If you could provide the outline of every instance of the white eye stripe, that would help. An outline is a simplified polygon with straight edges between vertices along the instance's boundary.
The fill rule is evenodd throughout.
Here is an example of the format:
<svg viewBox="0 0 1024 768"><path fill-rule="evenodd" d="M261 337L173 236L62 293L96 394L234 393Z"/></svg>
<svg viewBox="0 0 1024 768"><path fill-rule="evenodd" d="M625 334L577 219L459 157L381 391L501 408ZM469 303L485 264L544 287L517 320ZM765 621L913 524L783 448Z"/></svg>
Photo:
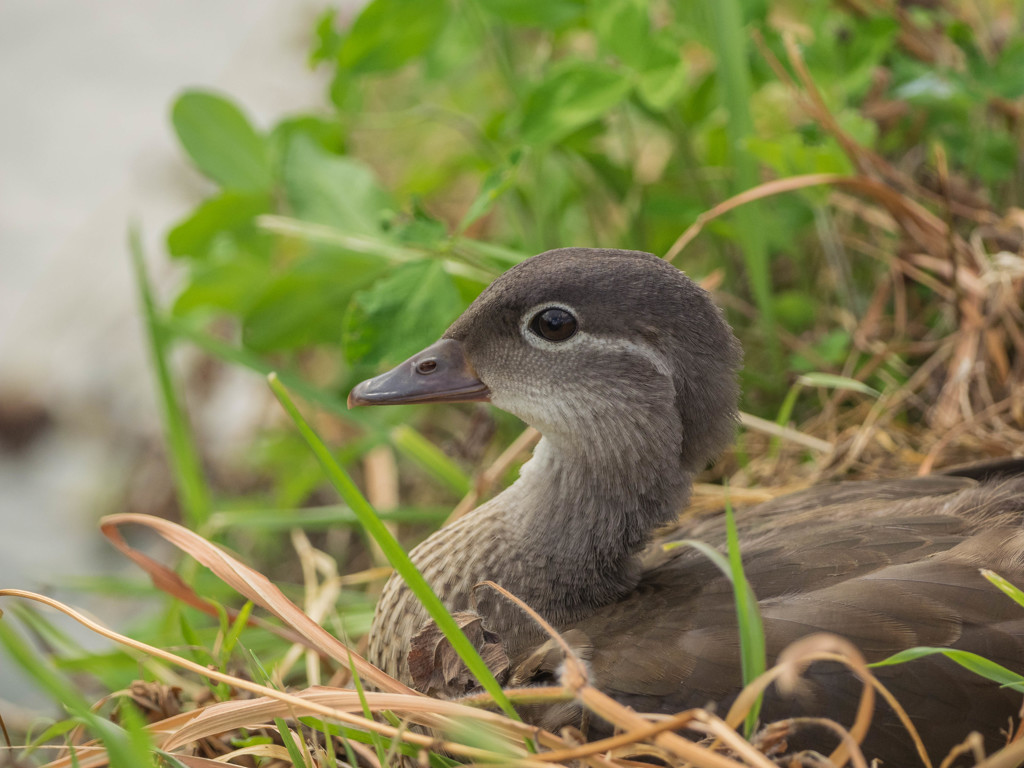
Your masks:
<svg viewBox="0 0 1024 768"><path fill-rule="evenodd" d="M626 353L643 357L653 366L658 373L667 378L672 379L674 374L672 368L664 356L659 353L653 346L618 337L601 337L591 336L589 340L590 345L596 348Z"/></svg>

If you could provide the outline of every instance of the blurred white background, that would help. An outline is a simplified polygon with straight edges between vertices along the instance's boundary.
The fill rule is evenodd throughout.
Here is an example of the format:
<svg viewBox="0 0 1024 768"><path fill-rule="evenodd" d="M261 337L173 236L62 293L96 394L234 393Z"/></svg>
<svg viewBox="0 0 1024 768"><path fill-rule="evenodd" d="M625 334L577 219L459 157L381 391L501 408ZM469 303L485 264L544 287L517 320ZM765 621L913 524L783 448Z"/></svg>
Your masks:
<svg viewBox="0 0 1024 768"><path fill-rule="evenodd" d="M153 453L152 465L162 467L159 420L126 244L128 222L137 221L143 229L152 274L165 293L174 283L174 269L162 251L165 231L213 188L188 166L174 139L168 116L173 98L186 87L214 88L230 94L259 126L265 127L282 113L322 106L326 75L307 67L313 22L326 4L323 0L89 0L3 0L0 7L0 585L68 595L60 588L79 576L94 576L124 563L98 532L95 520L122 500L126 487L169 482L161 470L148 475L140 454ZM203 429L228 441L245 439L247 417L243 410L218 409L228 420ZM22 681L0 663L0 699L32 704ZM237 381L239 404L261 383L251 378Z"/></svg>

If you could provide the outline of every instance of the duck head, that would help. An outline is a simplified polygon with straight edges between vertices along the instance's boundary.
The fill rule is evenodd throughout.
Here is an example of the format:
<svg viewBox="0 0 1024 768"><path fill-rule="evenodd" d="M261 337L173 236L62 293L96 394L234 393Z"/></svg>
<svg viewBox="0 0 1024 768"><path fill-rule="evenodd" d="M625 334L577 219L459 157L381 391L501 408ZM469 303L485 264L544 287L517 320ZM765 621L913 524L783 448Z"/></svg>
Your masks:
<svg viewBox="0 0 1024 768"><path fill-rule="evenodd" d="M687 475L700 471L733 439L737 398L736 374L741 358L738 342L708 293L674 267L649 253L608 249L566 248L541 253L510 269L488 287L438 341L385 374L358 384L349 395L349 406L428 402L489 401L538 429L555 448L600 459L604 456L621 461L643 461L652 442L674 454Z"/></svg>

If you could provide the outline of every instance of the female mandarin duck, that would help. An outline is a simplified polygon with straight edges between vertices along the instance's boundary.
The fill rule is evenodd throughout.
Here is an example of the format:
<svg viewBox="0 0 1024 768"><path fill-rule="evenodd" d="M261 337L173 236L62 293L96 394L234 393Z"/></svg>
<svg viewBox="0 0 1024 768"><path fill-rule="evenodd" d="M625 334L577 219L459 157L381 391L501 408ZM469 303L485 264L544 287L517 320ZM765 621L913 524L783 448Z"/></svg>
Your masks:
<svg viewBox="0 0 1024 768"><path fill-rule="evenodd" d="M389 372L356 386L349 405L486 400L537 428L544 436L513 486L414 548L412 559L451 611L474 611L510 660L504 680L518 684L550 678L555 666L536 661L547 638L520 609L476 584L491 579L524 600L573 641L597 687L640 712L671 712L714 704L723 712L742 686L731 584L704 556L687 547L665 551L654 531L675 521L687 502L693 479L732 441L737 415L738 342L709 295L674 267L650 254L630 251L569 248L542 253L511 269L488 287L437 342ZM770 665L789 642L822 630L849 638L873 661L914 646L944 646L972 651L1024 673L1024 611L978 574L981 566L1024 584L1024 463L1006 462L998 476L938 476L818 487L745 510L738 517L745 571L760 602ZM936 764L972 730L980 730L990 751L1007 742L1005 732L1020 712L1022 697L937 656L875 671L909 712ZM428 617L400 579L392 576L377 607L370 644L370 661L406 682L430 688L430 677L410 672L409 650ZM771 694L764 703L763 721L811 714L851 723L862 685L837 663L813 664L805 686L794 695ZM883 701L864 743L865 754L891 765L920 764L911 740ZM724 548L724 522L718 517L675 530L667 538L697 538ZM579 722L580 711L561 705L536 716L538 724L550 729ZM831 749L835 736L813 728L790 739L791 747ZM442 694L465 692L441 685Z"/></svg>

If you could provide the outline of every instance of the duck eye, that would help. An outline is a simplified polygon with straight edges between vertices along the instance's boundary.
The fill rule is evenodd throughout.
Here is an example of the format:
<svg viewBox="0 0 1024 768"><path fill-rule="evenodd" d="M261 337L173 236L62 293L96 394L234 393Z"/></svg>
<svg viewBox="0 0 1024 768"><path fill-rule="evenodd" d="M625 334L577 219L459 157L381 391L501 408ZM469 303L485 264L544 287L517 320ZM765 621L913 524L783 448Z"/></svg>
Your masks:
<svg viewBox="0 0 1024 768"><path fill-rule="evenodd" d="M563 341L574 335L577 329L577 321L573 314L561 308L551 307L538 312L529 323L529 329L538 336L550 341Z"/></svg>

